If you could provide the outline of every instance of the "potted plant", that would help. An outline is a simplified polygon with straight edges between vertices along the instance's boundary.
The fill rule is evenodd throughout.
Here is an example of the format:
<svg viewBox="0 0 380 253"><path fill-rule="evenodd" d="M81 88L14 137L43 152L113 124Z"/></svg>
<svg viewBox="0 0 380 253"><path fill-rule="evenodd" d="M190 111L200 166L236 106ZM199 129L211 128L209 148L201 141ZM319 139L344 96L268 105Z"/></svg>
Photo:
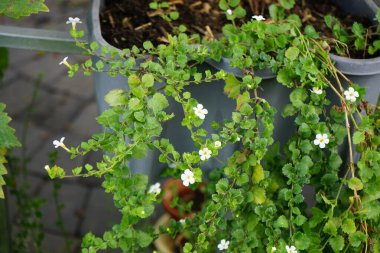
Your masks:
<svg viewBox="0 0 380 253"><path fill-rule="evenodd" d="M103 111L97 119L105 130L79 146L67 148L62 140L55 142L56 147L62 147L74 157L99 149L106 153L95 169L90 165L72 169L73 176L97 176L103 178L105 191L113 195L115 205L123 215L121 221L100 238L88 233L82 241L82 252L95 252L99 250L119 248L124 252L140 252L147 247L162 233L174 237L185 228L191 236L183 248L183 252L213 252L217 251L238 252L375 252L379 250L379 183L380 168L378 107L364 104L365 89L354 83L335 66L329 54L331 39L317 36L314 27L303 27L301 18L290 11L295 2L283 0L269 7L270 16L264 23L261 16L239 22L246 12L238 0L221 1L219 5L228 22L223 28L223 36L210 42L181 32L167 36L167 43L157 45L145 41L141 48L135 47L119 50L93 41L90 45L78 42L90 55L98 56L97 60L89 59L81 66L63 61L68 67L70 76L81 69L87 74L105 71L116 78L124 75L124 86L108 92L105 99L110 108ZM166 168L164 175L181 179L183 185L194 190L207 180L207 193L202 209L183 227L180 222L172 220L166 228L157 231L151 226L138 226L139 222L151 216L157 203L161 201L161 186L155 183L162 167ZM275 108L267 97L263 97L261 91L268 88L256 74L256 68L269 68L274 73L273 86L289 90L289 101ZM217 101L221 108L204 106L206 102L213 99L211 94L220 88L232 102ZM291 125L275 129L275 110L282 111L282 116L293 116ZM302 192L305 185L314 186L314 207L307 206ZM206 62L223 61L234 69L211 70L202 65ZM57 166L46 168L51 178L66 176L65 170ZM275 144L274 130L290 137L286 145ZM348 161L343 161L338 151L345 139L348 147ZM141 159L141 173L136 172L132 159ZM80 32L73 26L71 33L75 38L80 37ZM355 145L360 158L357 162L353 159ZM187 131L187 136L178 130L181 126ZM230 149L219 160L219 156L226 148ZM207 94L197 98L194 94L198 92ZM169 131L176 138L166 138ZM341 78L347 81L348 88L341 82ZM218 109L223 112L218 120ZM220 82L207 84L215 79ZM336 33L343 30L335 28Z"/></svg>

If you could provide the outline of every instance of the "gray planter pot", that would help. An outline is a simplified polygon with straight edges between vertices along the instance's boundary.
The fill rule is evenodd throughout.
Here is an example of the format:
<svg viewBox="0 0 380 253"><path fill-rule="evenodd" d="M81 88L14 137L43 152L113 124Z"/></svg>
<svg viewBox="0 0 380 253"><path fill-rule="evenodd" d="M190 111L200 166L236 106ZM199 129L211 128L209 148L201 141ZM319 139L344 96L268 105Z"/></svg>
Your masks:
<svg viewBox="0 0 380 253"><path fill-rule="evenodd" d="M335 55L331 55L331 59L336 63L336 67L343 73L346 74L349 79L358 84L366 88L367 92L365 98L367 100L372 104L376 104L379 97L380 89L380 57L373 58L369 59L353 59L339 56ZM374 1L370 0L359 1L355 0L336 0L337 4L341 6L345 10L350 13L356 16L362 16L366 17L371 20L373 20L379 7L375 3Z"/></svg>
<svg viewBox="0 0 380 253"><path fill-rule="evenodd" d="M204 84L191 86L189 90L196 99L209 111L202 127L212 132L211 125L212 121L222 122L223 119L229 119L236 103L223 94L224 81L213 81L215 82ZM169 138L170 141L179 152L191 152L197 150L192 141L189 133L187 129L180 124L183 117L182 108L173 101L171 101L169 111L174 113L176 117L168 122L164 127L164 131L162 137ZM108 107L104 100L104 95L112 89L128 89L127 78L123 76L118 76L114 78L105 73L94 73L94 83L99 112L103 111ZM282 108L289 100L289 90L276 82L273 74L268 71L263 71L258 73L263 79L265 89L259 95L267 100L277 108ZM152 151L146 158L139 160L133 160L128 164L134 172L144 173L149 176L152 181L156 179L163 165L158 163L158 154ZM106 45L111 48L114 48L102 38L99 17L99 11L103 3L103 0L93 0L90 15L90 20L89 35L90 41L96 41L102 46ZM289 136L291 131L281 131L282 126L287 126L291 125L292 119L282 119L280 111L276 117L274 139L280 141L280 143L285 143ZM212 65L218 68L222 68L241 76L236 70L229 67L228 60L224 59L222 63L210 62L197 67L202 73L206 70L216 71ZM230 156L236 148L234 145L229 145L219 152L219 158L224 160ZM211 160L204 165L204 168L215 168L215 166L221 166L215 160Z"/></svg>
<svg viewBox="0 0 380 253"><path fill-rule="evenodd" d="M273 75L269 70L257 71L257 75L263 78L263 85L264 89L259 96L263 97L278 110L275 120L275 126L274 139L284 145L295 128L291 118L283 119L281 116L281 110L289 101L289 90L283 86L278 84ZM207 108L209 112L202 126L208 130L211 130L210 126L212 121L220 121L225 118L229 119L235 106L232 100L228 99L223 93L224 82L220 81L217 81L204 85L191 86L189 90L195 98ZM332 55L332 59L336 62L338 68L344 73L348 74L349 78L367 88L368 90L366 98L372 103L376 100L379 93L380 86L377 84L380 79L380 58L365 60L358 60ZM182 110L176 103L172 102L169 111L173 112L177 116L165 125L162 137L169 138L171 142L179 152L193 151L196 150L186 129L181 126L181 120L183 115ZM100 113L108 107L104 100L104 95L112 89L128 89L127 78L123 76L111 77L104 73L94 73L94 84L96 91L96 95ZM156 179L163 165L158 163L158 153L151 152L145 159L131 161L129 165L133 171L143 173L150 176L151 180ZM96 41L102 46L114 47L107 43L102 36L99 17L99 11L103 3L103 0L93 0L90 13L90 20L89 35L90 41ZM373 17L376 11L376 5L370 0L363 0L358 8L358 0L352 0L346 1L340 0L336 2L341 5L346 10L362 16ZM212 71L223 69L227 72L233 73L237 76L243 76L239 70L230 67L228 59L224 59L220 62L210 61L198 67L201 71L208 69ZM230 156L235 149L232 145L223 149L220 153L220 158L223 160ZM211 168L217 165L213 160L204 165ZM282 130L287 128L287 132Z"/></svg>

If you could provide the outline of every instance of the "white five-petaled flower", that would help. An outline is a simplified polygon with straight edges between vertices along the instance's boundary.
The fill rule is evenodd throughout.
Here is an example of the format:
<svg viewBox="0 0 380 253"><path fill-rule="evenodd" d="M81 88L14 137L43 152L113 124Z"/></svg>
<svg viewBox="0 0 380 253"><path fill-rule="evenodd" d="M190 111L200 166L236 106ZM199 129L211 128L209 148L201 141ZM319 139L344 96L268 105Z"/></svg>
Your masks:
<svg viewBox="0 0 380 253"><path fill-rule="evenodd" d="M203 161L209 159L211 156L211 152L212 154L211 150L207 149L209 148L204 148L200 150L199 151L200 159Z"/></svg>
<svg viewBox="0 0 380 253"><path fill-rule="evenodd" d="M233 10L229 9L225 12L229 15L232 15L232 11Z"/></svg>
<svg viewBox="0 0 380 253"><path fill-rule="evenodd" d="M208 110L204 108L202 104L197 104L197 106L195 107L193 107L194 112L200 119L204 119L206 114L208 114Z"/></svg>
<svg viewBox="0 0 380 253"><path fill-rule="evenodd" d="M76 17L74 18L70 17L69 17L67 22L66 20L66 24L70 24L71 23L73 31L74 30L75 30L77 22L78 23L82 23L80 19L81 18Z"/></svg>
<svg viewBox="0 0 380 253"><path fill-rule="evenodd" d="M187 187L188 186L191 184L194 184L195 182L194 176L193 172L188 169L187 168L181 176L181 180L183 181L183 185Z"/></svg>
<svg viewBox="0 0 380 253"><path fill-rule="evenodd" d="M321 95L323 92L323 90L317 87L312 87L314 88L310 91L313 93L318 94L316 95Z"/></svg>
<svg viewBox="0 0 380 253"><path fill-rule="evenodd" d="M228 249L229 245L230 242L225 240L226 239L222 239L218 245L219 250L224 250Z"/></svg>
<svg viewBox="0 0 380 253"><path fill-rule="evenodd" d="M45 165L44 169L48 172L50 171L50 166L49 165Z"/></svg>
<svg viewBox="0 0 380 253"><path fill-rule="evenodd" d="M328 135L326 134L317 134L316 137L315 141L314 139L314 144L318 146L318 144L320 148L325 148L326 144L330 143L329 142Z"/></svg>
<svg viewBox="0 0 380 253"><path fill-rule="evenodd" d="M64 58L59 64L60 65L64 64L66 66L70 69L71 69L71 65L67 62L68 57L67 56L65 57Z"/></svg>
<svg viewBox="0 0 380 253"><path fill-rule="evenodd" d="M214 144L215 148L217 148L221 147L221 142L219 141L215 141Z"/></svg>
<svg viewBox="0 0 380 253"><path fill-rule="evenodd" d="M344 91L344 95L346 96L346 100L348 100L352 102L355 102L357 97L359 97L359 96L358 92L353 89L355 88L349 87L348 90Z"/></svg>
<svg viewBox="0 0 380 253"><path fill-rule="evenodd" d="M275 252L277 249L274 245L271 249L271 252Z"/></svg>
<svg viewBox="0 0 380 253"><path fill-rule="evenodd" d="M150 186L149 191L147 192L152 193L157 195L160 194L161 190L161 184L157 182L157 183L154 184Z"/></svg>
<svg viewBox="0 0 380 253"><path fill-rule="evenodd" d="M179 222L180 224L184 225L186 221L185 219L180 219Z"/></svg>
<svg viewBox="0 0 380 253"><path fill-rule="evenodd" d="M295 247L296 246L290 246L286 245L286 249L287 253L297 253L297 251Z"/></svg>
<svg viewBox="0 0 380 253"><path fill-rule="evenodd" d="M251 17L253 18L251 19L254 19L258 21L262 21L266 19L261 15L255 15Z"/></svg>
<svg viewBox="0 0 380 253"><path fill-rule="evenodd" d="M66 146L65 145L63 142L65 138L66 137L63 137L59 140L61 141L55 140L53 142L53 146L54 144L55 148L62 147Z"/></svg>

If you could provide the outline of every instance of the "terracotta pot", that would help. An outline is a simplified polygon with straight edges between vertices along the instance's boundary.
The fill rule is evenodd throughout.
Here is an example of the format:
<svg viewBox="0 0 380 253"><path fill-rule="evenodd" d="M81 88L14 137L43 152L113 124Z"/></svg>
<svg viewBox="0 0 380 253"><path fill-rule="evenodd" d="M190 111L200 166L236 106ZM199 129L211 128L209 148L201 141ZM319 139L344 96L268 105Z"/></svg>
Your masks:
<svg viewBox="0 0 380 253"><path fill-rule="evenodd" d="M162 203L167 212L175 219L179 220L188 217L190 218L194 216L194 212L200 211L201 205L204 200L204 196L203 191L205 187L205 183L201 183L197 189L193 190L183 185L181 180L174 179L170 179L163 185L164 194ZM182 201L186 203L193 200L193 209L195 211L190 213L182 213L177 209L172 207L171 204L175 196L181 197Z"/></svg>

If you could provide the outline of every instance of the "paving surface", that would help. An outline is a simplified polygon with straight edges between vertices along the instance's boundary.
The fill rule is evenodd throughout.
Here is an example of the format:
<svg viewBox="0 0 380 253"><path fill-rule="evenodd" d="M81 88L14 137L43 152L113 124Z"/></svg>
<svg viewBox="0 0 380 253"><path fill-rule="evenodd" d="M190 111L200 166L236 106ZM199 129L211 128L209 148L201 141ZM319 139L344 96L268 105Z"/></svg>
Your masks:
<svg viewBox="0 0 380 253"><path fill-rule="evenodd" d="M61 213L66 235L65 237L57 224L56 204L53 195L54 191L53 183L47 176L43 166L49 163L49 153L55 150L52 144L53 140L66 137L65 142L67 146L78 145L100 129L96 122L97 110L94 91L91 78L78 74L72 78L67 77L65 65L57 65L65 55L57 53L45 53L14 49L9 49L10 65L0 86L0 101L7 105L6 110L13 120L11 126L16 129L19 140L23 139L23 132L27 129L24 145L25 150L17 149L13 151L12 156L20 158L24 153L29 160L26 166L27 173L25 177L19 176L16 184L29 183L28 193L31 197L43 197L45 201L41 208L43 228L45 232L45 237L42 248L43 252L61 253L80 252L80 242L84 234L91 231L95 234L99 235L119 218L118 212L113 208L112 199L102 191L100 180L82 178L64 179L59 181L61 188L58 192L58 202L64 206ZM88 0L45 0L50 9L50 13L41 13L16 22L6 18L0 18L0 24L4 24L69 31L69 25L64 24L68 16L85 19L89 4ZM58 150L58 159L56 163L68 171L72 168L88 163L94 164L100 159L100 154L93 154L72 160L63 150ZM20 212L17 207L15 195L8 193L9 218L12 224L13 235L19 230ZM81 62L84 58L80 56L69 56L69 62ZM66 246L66 239L70 239L69 250ZM35 104L30 105L36 95ZM27 252L34 252L33 247ZM12 165L7 169L12 170Z"/></svg>

